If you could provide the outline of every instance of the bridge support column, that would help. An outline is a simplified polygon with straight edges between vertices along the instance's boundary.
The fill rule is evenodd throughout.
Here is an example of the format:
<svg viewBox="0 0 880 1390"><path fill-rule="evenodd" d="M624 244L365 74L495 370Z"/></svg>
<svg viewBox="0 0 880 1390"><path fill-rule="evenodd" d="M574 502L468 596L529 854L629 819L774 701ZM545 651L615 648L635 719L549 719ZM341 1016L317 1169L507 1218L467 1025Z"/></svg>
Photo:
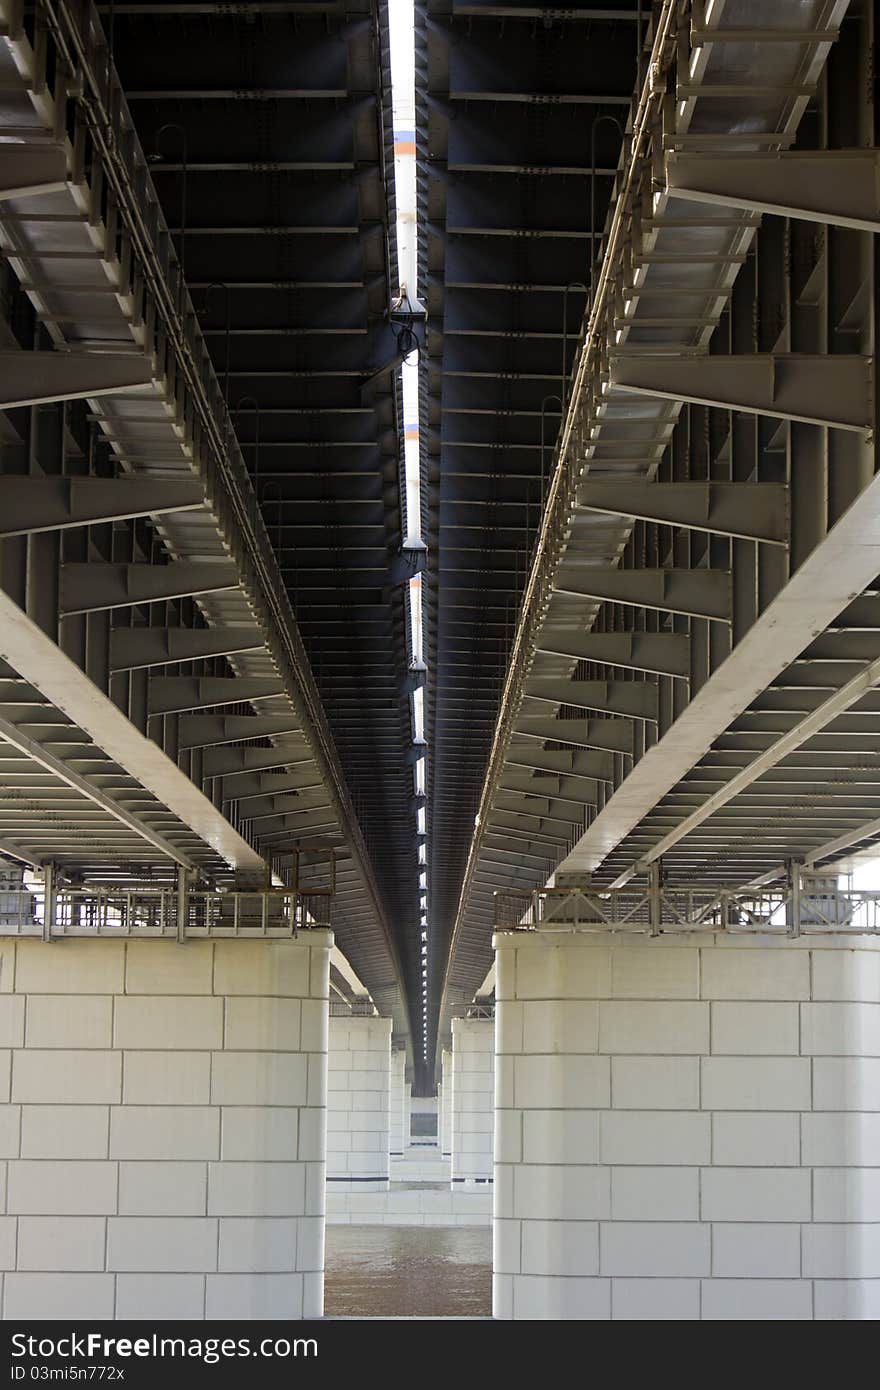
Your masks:
<svg viewBox="0 0 880 1390"><path fill-rule="evenodd" d="M404 1155L411 1146L412 1138L412 1084L405 1081L403 1091L403 1135Z"/></svg>
<svg viewBox="0 0 880 1390"><path fill-rule="evenodd" d="M451 1159L452 1125L452 1051L444 1048L441 1053L441 1091L439 1099L439 1112L440 1154L442 1158Z"/></svg>
<svg viewBox="0 0 880 1390"><path fill-rule="evenodd" d="M321 1315L323 1299L324 1183L328 979L331 932L315 930L286 941L169 941L93 939L50 944L25 938L0 942L0 1010L6 1104L0 1105L0 1139L8 1177L6 1215L0 1218L4 1319L267 1319Z"/></svg>
<svg viewBox="0 0 880 1390"><path fill-rule="evenodd" d="M404 1133L405 1111L406 1107L405 1094L407 1085L405 1076L406 1062L406 1055L403 1049L392 1050L389 1098L390 1154L391 1160L403 1158L405 1143L409 1142Z"/></svg>
<svg viewBox="0 0 880 1390"><path fill-rule="evenodd" d="M494 1021L490 1018L452 1019L451 1179L453 1184L474 1183L492 1183L493 1173L494 1080Z"/></svg>
<svg viewBox="0 0 880 1390"><path fill-rule="evenodd" d="M877 1318L880 1305L880 941L871 937L663 936L656 939L541 931L497 934L497 1060L494 1240L494 1314L501 1318L778 1320Z"/></svg>
<svg viewBox="0 0 880 1390"><path fill-rule="evenodd" d="M377 1017L346 1016L330 1018L328 1093L327 1179L330 1192L387 1191L389 1179L389 1097L391 1073L391 1020Z"/></svg>

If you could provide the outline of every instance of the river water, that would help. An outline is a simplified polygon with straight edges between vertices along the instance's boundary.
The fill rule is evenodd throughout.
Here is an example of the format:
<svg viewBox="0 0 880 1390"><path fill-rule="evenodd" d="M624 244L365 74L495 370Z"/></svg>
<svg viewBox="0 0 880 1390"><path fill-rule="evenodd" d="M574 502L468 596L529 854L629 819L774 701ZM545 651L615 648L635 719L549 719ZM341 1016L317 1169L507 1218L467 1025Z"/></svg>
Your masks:
<svg viewBox="0 0 880 1390"><path fill-rule="evenodd" d="M325 1285L325 1317L491 1317L491 1229L470 1227L415 1227L327 1225L326 1234Z"/></svg>

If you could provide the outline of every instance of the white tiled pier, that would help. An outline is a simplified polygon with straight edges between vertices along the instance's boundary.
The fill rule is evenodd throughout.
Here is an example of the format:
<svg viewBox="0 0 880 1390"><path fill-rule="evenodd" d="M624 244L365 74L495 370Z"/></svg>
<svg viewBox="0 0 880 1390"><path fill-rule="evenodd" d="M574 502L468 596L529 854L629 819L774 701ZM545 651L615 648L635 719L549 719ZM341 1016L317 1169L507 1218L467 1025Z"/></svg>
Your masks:
<svg viewBox="0 0 880 1390"><path fill-rule="evenodd" d="M794 940L741 936L640 938L536 931L497 936L497 1086L494 1250L496 1318L784 1320L878 1317L880 1301L880 941L866 937L816 936Z"/></svg>
<svg viewBox="0 0 880 1390"><path fill-rule="evenodd" d="M5 1319L297 1318L320 1314L322 1306L329 931L312 931L284 941L192 941L182 945L145 940L4 941L0 949L0 1067L4 1092L0 1124L6 1203L0 1226Z"/></svg>
<svg viewBox="0 0 880 1390"><path fill-rule="evenodd" d="M327 1179L329 1190L383 1190L388 1185L390 1156L391 1020L373 1016L345 1016L330 1018L329 1031L327 1138Z"/></svg>

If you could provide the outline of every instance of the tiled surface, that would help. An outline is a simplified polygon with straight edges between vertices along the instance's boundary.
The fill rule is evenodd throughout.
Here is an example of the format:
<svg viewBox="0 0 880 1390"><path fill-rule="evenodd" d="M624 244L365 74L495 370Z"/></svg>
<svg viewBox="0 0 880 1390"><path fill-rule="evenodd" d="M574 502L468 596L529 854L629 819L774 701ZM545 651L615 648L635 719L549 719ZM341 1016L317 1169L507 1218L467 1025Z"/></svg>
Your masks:
<svg viewBox="0 0 880 1390"><path fill-rule="evenodd" d="M417 1226L490 1226L492 1217L492 1188L473 1188L451 1187L447 1184L432 1184L411 1185L393 1181L388 1191L375 1193L327 1192L327 1224L335 1224Z"/></svg>
<svg viewBox="0 0 880 1390"><path fill-rule="evenodd" d="M880 1295L880 945L871 938L662 938L652 942L535 935L498 937L495 1171L495 1314L501 1318L742 1319L876 1318Z"/></svg>
<svg viewBox="0 0 880 1390"><path fill-rule="evenodd" d="M388 1182L390 1156L391 1020L374 1017L333 1017L329 1024L327 1115L327 1175L332 1190L350 1184L354 1189L366 1183L376 1186Z"/></svg>
<svg viewBox="0 0 880 1390"><path fill-rule="evenodd" d="M3 1269L3 1312L6 1319L269 1317L319 1313L322 1282L329 933L315 933L287 942L240 942L66 941L62 946L21 939L3 953L0 982L2 992L0 1096L0 1263Z"/></svg>
<svg viewBox="0 0 880 1390"><path fill-rule="evenodd" d="M451 1170L453 1182L492 1179L493 1159L494 1061L494 1019L452 1019L451 1093L449 1103Z"/></svg>

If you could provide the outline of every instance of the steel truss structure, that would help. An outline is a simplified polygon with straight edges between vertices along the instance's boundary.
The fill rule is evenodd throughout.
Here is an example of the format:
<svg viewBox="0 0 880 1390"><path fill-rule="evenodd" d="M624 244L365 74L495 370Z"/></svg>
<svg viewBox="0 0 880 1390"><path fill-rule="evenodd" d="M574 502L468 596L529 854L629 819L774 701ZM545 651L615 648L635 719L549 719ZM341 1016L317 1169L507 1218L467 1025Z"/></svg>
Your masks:
<svg viewBox="0 0 880 1390"><path fill-rule="evenodd" d="M878 129L873 72L877 7L869 0L618 0L560 9L467 0L415 0L419 316L400 310L387 3L364 0L253 4L0 0L0 856L41 876L53 930L78 930L85 919L173 936L198 929L284 931L297 923L296 853L331 847L339 858L331 926L378 1008L422 1046L422 969L429 971L428 1056L416 1083L431 1082L434 1042L480 990L495 924L560 923L559 886L614 930L875 930L873 898L837 891L835 866L880 839L880 488L876 467ZM400 360L420 347L423 551L406 544ZM414 660L410 580L420 574L427 660ZM428 784L414 727L414 701L424 702Z"/></svg>
<svg viewBox="0 0 880 1390"><path fill-rule="evenodd" d="M305 226L291 226L296 168L270 168L273 132L260 120L237 128L240 159L229 168L231 107L250 98L240 81L216 91L219 66L240 62L243 33L256 63L271 62L275 27L303 7L121 6L105 32L96 6L44 0L27 7L16 0L0 2L0 244L4 250L0 408L7 413L0 449L0 840L3 854L85 880L137 875L171 883L178 867L209 880L261 887L290 879L292 856L301 847L332 845L342 852L332 923L341 944L403 1036L409 1029L406 952L415 978L418 943L415 810L407 764L411 744L402 687L407 675L397 490L396 333L385 321L394 263L385 232L393 185L381 23L369 3L296 21L303 26L296 72L263 87L252 71L254 111L301 101L305 124L296 137L330 184L326 199L310 197ZM351 658L360 639L340 579L325 511L366 504L380 515L362 542L383 643ZM169 47L150 49L137 29L209 24L214 48L202 54L211 71L184 92L168 66ZM334 337L332 370L284 362L272 335ZM314 635L336 625L356 699L334 658L314 677ZM132 81L133 64L164 53L159 84ZM240 193L221 216L213 200L217 174ZM332 111L323 144L348 147L347 158L318 153L317 126ZM303 287L277 269L277 255L299 265L307 248ZM275 190L280 206L261 216L253 188ZM166 104L191 103L181 122L165 122ZM192 105L214 104L200 131ZM292 461L313 456L319 467L306 475ZM346 470L361 455L374 473ZM179 49L191 82L193 49ZM313 252L323 240L334 250L326 261ZM381 650L379 671L367 670L372 650Z"/></svg>
<svg viewBox="0 0 880 1390"><path fill-rule="evenodd" d="M624 924L649 911L651 892L631 886L662 861L664 918L653 915L654 929L687 929L747 910L765 927L783 907L787 862L827 867L880 834L877 797L880 627L876 459L876 111L869 74L876 16L871 5L700 4L670 2L654 7L639 93L629 115L611 206L588 287L591 292L545 509L517 619L498 719L456 917L440 1023L472 997L489 964L496 891L529 895L543 885L588 878L598 919ZM871 895L849 898L832 887L821 929L875 929Z"/></svg>
<svg viewBox="0 0 880 1390"><path fill-rule="evenodd" d="M646 886L602 889L574 875L563 875L565 886L537 889L529 896L497 890L494 901L495 930L608 931L650 935L721 932L793 937L826 932L860 935L880 933L880 892L839 887L836 877L805 874L800 865L791 867L782 886L763 888L664 883L659 873L652 874Z"/></svg>

